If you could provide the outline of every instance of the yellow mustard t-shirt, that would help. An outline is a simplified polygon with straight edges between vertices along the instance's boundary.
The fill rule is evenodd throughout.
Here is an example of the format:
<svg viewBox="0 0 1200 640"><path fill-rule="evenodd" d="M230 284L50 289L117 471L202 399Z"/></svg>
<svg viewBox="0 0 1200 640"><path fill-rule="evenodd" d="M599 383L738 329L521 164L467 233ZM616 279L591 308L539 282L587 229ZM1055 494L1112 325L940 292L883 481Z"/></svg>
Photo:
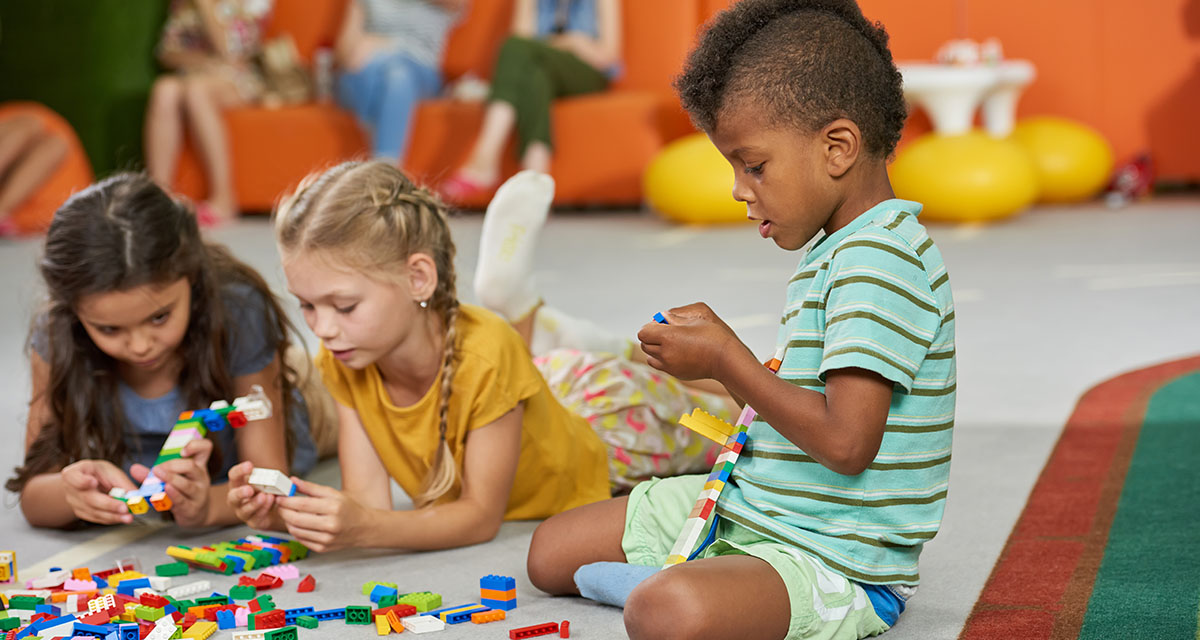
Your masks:
<svg viewBox="0 0 1200 640"><path fill-rule="evenodd" d="M504 518L511 520L541 519L574 507L610 497L606 449L587 421L564 408L555 398L534 364L523 340L506 321L482 307L461 305L457 323L459 362L453 378L448 408L446 437L461 475L467 434L498 419L521 403L525 402L519 463ZM315 362L326 386L338 402L356 411L389 475L411 496L417 494L434 460L438 442L440 377L416 404L397 408L386 392L380 372L374 364L358 371L342 364L322 345ZM462 491L460 481L439 502L456 500Z"/></svg>

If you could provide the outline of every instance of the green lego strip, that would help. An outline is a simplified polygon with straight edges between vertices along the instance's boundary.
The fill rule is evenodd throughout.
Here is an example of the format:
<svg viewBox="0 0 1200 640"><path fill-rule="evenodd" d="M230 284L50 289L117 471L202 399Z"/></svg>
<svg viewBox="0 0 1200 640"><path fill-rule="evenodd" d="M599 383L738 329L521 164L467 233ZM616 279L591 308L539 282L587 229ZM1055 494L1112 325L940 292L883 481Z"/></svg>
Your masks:
<svg viewBox="0 0 1200 640"><path fill-rule="evenodd" d="M156 566L156 574L159 576L179 576L188 575L189 569L186 563L180 561L178 562L167 563Z"/></svg>
<svg viewBox="0 0 1200 640"><path fill-rule="evenodd" d="M200 420L192 419L187 419L189 420L177 421L171 430L196 429L201 437L205 437L207 433L207 429Z"/></svg>
<svg viewBox="0 0 1200 640"><path fill-rule="evenodd" d="M296 621L301 627L312 629L318 628L320 622L315 618L311 616L299 616Z"/></svg>
<svg viewBox="0 0 1200 640"><path fill-rule="evenodd" d="M178 459L182 457L179 453L179 450L175 450L175 452L170 454L160 454L156 459L153 466L156 466L173 459Z"/></svg>

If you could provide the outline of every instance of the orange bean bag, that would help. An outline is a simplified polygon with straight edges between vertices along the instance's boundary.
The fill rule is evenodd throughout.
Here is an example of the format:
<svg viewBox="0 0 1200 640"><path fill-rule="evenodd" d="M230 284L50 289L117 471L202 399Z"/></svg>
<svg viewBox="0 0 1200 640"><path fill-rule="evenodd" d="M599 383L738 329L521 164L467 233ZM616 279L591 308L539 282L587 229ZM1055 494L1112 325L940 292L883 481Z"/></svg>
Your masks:
<svg viewBox="0 0 1200 640"><path fill-rule="evenodd" d="M43 231L49 224L55 211L71 194L88 186L93 180L91 165L71 125L57 113L45 106L34 102L11 102L0 105L0 119L25 114L32 115L52 134L66 141L68 145L67 154L53 173L36 191L14 210L9 220L19 233L33 233Z"/></svg>

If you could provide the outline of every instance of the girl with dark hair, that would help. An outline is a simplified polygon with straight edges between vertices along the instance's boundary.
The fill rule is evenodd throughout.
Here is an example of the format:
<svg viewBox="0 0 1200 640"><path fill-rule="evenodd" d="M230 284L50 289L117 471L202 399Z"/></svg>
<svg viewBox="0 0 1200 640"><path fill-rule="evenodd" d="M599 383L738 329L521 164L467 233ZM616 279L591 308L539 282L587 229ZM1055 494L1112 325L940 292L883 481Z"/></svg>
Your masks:
<svg viewBox="0 0 1200 640"><path fill-rule="evenodd" d="M27 426L25 460L5 486L21 495L22 512L34 526L63 527L83 521L105 524L132 521L125 503L107 496L112 487L131 490L144 479L180 412L246 394L255 384L262 387L275 408L272 417L188 443L181 458L155 465L153 473L166 484L175 520L182 526L220 525L237 521L224 496L227 471L237 460L252 460L258 465L303 473L310 469L318 456L309 427L307 383L287 356L291 327L263 278L223 247L202 241L194 213L169 196L145 175L127 173L110 177L69 198L56 213L47 234L40 270L49 295L44 309L35 317L30 338L33 390Z"/></svg>

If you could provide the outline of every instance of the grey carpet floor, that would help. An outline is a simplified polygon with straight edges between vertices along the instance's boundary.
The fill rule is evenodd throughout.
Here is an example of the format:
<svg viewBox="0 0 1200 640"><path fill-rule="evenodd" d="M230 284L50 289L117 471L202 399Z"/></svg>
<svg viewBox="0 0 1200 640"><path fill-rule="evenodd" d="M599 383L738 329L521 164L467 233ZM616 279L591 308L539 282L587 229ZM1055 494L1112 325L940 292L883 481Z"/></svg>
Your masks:
<svg viewBox="0 0 1200 640"><path fill-rule="evenodd" d="M894 640L953 638L958 634L1075 400L1090 386L1122 371L1200 351L1200 199L1164 198L1114 212L1100 206L1040 207L1006 223L983 227L931 226L949 267L958 310L959 393L950 496L941 533L926 548L922 558L922 587L898 625L885 636ZM677 228L641 212L556 213L545 230L538 257L538 279L548 302L630 336L657 310L698 300L709 302L759 355L770 354L786 281L800 257L761 240L751 227ZM442 592L447 604L477 600L478 577L495 573L517 577L519 606L507 621L483 627L460 625L438 637L504 637L510 627L570 619L573 638L624 638L620 611L573 598L549 598L530 587L523 566L533 523L506 523L496 539L483 545L435 553L345 552L315 556L300 564L319 581L313 595L296 594L292 582L274 596L280 606L334 607L365 602L359 587L367 580L395 581L404 589ZM186 533L142 526L69 532L33 530L24 522L13 494L4 494L0 549L15 549L25 577L52 564L101 568L120 558L138 557L147 569L167 560L164 551L171 544L206 544L240 537L244 527ZM35 266L40 247L36 241L0 242L0 288L8 302L0 310L0 404L0 466L7 471L20 462L29 390L28 362L23 351L29 319L40 295ZM212 233L261 271L281 294L285 290L268 223L251 217ZM459 290L469 302L481 216L469 213L453 221L458 246ZM369 637L374 628L327 624L302 636ZM336 484L339 472L334 461L313 472L318 480ZM234 578L193 574L222 591L236 582Z"/></svg>

